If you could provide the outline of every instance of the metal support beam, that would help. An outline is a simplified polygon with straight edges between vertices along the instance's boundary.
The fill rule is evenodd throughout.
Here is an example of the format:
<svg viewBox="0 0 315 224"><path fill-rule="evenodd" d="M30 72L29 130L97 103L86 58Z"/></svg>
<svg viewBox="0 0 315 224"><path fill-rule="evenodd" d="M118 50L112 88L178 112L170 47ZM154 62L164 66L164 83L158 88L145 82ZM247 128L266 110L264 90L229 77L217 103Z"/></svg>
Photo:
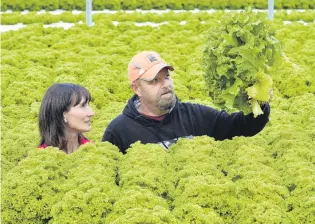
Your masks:
<svg viewBox="0 0 315 224"><path fill-rule="evenodd" d="M86 0L86 22L89 27L92 26L92 0Z"/></svg>
<svg viewBox="0 0 315 224"><path fill-rule="evenodd" d="M273 19L274 15L274 0L268 0L268 17L269 19Z"/></svg>

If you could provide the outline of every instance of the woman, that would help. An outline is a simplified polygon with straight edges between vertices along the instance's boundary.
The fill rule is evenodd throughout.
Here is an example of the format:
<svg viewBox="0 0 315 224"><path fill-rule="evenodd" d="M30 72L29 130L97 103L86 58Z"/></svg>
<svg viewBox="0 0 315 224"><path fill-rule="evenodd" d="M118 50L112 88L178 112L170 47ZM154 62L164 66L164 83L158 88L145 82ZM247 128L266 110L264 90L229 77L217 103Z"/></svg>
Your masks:
<svg viewBox="0 0 315 224"><path fill-rule="evenodd" d="M82 133L90 131L91 127L91 117L95 115L89 104L91 97L89 91L85 88L79 85L67 83L61 83L59 84L55 84L50 87L45 94L40 108L39 119L39 127L41 139L39 148L45 148L49 146L57 147L68 154L73 152L81 145L90 142Z"/></svg>

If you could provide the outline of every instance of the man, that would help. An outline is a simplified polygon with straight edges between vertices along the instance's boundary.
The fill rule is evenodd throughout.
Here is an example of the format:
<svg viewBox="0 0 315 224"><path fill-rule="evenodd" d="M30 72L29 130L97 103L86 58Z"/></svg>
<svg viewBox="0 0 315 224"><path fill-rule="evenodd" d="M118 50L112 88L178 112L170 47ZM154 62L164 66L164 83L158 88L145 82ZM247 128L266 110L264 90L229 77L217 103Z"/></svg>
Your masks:
<svg viewBox="0 0 315 224"><path fill-rule="evenodd" d="M141 52L133 57L128 66L128 74L131 86L135 94L134 96L130 98L122 114L117 117L110 123L105 132L102 141L108 141L117 146L124 154L133 142L140 141L144 144L149 143L158 143L167 149L173 143L179 138L207 135L213 137L217 140L230 139L235 136L252 136L261 131L269 120L270 109L269 104L265 104L262 109L264 113L256 118L251 114L245 115L241 112L229 114L223 110L219 111L209 107L197 104L179 102L174 92L172 79L169 72L175 69L166 63L157 52L148 51L150 52Z"/></svg>

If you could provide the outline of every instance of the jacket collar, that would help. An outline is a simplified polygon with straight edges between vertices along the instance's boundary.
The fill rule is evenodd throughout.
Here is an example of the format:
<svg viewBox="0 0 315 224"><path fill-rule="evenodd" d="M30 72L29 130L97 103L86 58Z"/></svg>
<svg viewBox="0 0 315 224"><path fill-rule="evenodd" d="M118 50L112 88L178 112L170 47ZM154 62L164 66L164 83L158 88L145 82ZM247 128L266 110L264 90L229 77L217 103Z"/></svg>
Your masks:
<svg viewBox="0 0 315 224"><path fill-rule="evenodd" d="M137 107L139 106L140 102L139 98L137 95L133 95L128 101L128 102L123 111L123 114L131 118L136 120L140 123L147 125L152 125L152 120L144 116L138 111ZM169 111L165 118L167 118L172 112L176 110L178 103L178 99L176 95L176 102L172 106Z"/></svg>

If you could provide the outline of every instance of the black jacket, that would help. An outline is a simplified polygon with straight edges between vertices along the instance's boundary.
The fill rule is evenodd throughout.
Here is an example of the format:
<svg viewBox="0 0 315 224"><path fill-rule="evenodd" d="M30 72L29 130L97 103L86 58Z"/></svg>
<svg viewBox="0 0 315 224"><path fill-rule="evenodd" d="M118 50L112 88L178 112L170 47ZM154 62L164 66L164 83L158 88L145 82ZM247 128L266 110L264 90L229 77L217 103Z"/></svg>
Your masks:
<svg viewBox="0 0 315 224"><path fill-rule="evenodd" d="M135 94L128 102L121 115L117 117L110 123L105 132L102 141L108 141L117 146L123 154L129 148L131 144L139 140L142 144L151 143L159 143L167 147L174 142L180 137L189 137L206 135L212 137L218 140L230 139L235 136L252 136L261 131L269 120L270 108L269 104L266 104L262 107L264 114L254 118L252 114L245 115L241 112L229 114L225 110L219 111L209 107L197 104L176 102L175 107L165 117L162 121L158 121L147 118L138 112L134 104L137 97Z"/></svg>

